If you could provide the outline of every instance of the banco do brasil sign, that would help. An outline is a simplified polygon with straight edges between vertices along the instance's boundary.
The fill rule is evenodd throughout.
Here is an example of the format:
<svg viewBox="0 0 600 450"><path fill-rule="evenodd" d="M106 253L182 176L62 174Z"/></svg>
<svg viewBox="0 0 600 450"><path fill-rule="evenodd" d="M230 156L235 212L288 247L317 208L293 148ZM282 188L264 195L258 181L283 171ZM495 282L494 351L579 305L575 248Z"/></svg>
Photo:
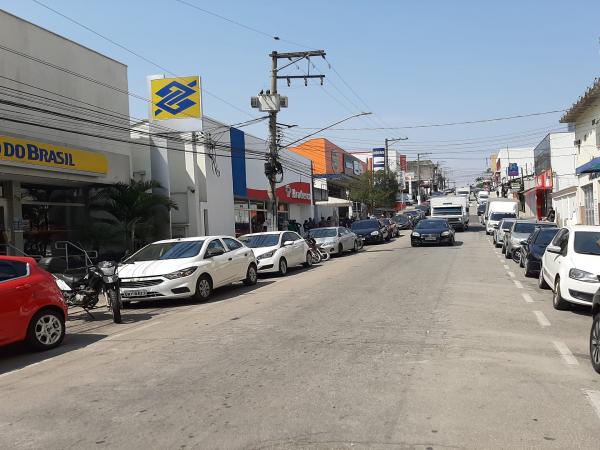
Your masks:
<svg viewBox="0 0 600 450"><path fill-rule="evenodd" d="M106 156L102 154L78 149L74 149L50 144L4 136L0 136L0 162L15 163L23 165L43 166L41 168L86 172L93 174L106 174L108 170L108 162Z"/></svg>

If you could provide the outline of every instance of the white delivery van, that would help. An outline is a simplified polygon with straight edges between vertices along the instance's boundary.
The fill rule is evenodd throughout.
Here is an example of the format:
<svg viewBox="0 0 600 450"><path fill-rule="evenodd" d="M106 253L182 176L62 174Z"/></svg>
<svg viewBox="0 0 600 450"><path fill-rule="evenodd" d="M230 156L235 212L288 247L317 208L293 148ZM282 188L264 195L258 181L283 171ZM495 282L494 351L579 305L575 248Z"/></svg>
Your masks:
<svg viewBox="0 0 600 450"><path fill-rule="evenodd" d="M488 201L489 197L489 192L484 190L480 191L479 191L477 195L477 204L479 205Z"/></svg>
<svg viewBox="0 0 600 450"><path fill-rule="evenodd" d="M469 186L464 186L456 189L456 195L466 195L467 199L471 198L470 197L471 190Z"/></svg>
<svg viewBox="0 0 600 450"><path fill-rule="evenodd" d="M464 195L448 196L430 197L430 217L447 219L448 222L454 229L462 231L466 230L468 227L469 216L465 205L467 204L468 200Z"/></svg>
<svg viewBox="0 0 600 450"><path fill-rule="evenodd" d="M500 198L490 198L486 205L486 210L484 214L484 223L486 230L486 234L491 235L501 220L505 218L518 218L519 207L518 200L514 199Z"/></svg>

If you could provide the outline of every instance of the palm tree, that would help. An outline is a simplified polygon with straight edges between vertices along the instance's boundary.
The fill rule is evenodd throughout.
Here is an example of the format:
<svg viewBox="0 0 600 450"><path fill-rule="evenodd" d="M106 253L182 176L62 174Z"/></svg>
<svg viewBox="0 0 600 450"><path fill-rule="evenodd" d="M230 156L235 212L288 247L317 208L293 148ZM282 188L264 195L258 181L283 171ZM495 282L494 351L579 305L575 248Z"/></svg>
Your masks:
<svg viewBox="0 0 600 450"><path fill-rule="evenodd" d="M156 181L137 181L132 179L129 183L119 183L102 189L95 198L96 202L101 210L106 212L112 216L111 223L120 225L123 230L126 246L129 251L134 251L137 226L142 224L146 224L154 219L168 220L167 212L171 209L178 209L177 204L167 196L152 192L153 190L162 188L161 184Z"/></svg>

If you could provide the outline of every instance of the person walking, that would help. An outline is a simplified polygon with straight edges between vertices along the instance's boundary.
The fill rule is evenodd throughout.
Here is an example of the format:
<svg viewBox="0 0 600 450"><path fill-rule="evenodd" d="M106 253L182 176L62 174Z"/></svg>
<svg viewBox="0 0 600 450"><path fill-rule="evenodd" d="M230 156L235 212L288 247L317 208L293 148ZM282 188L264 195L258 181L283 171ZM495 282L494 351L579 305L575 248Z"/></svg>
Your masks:
<svg viewBox="0 0 600 450"><path fill-rule="evenodd" d="M546 220L550 222L554 222L555 220L555 214L556 216L555 210L551 207L547 215Z"/></svg>

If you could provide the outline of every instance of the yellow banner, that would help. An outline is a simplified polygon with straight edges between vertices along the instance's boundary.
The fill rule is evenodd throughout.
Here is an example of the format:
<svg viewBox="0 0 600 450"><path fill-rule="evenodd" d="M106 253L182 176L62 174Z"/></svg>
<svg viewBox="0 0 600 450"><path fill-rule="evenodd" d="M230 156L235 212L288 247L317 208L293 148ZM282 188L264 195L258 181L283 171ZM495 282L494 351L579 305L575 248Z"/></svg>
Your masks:
<svg viewBox="0 0 600 450"><path fill-rule="evenodd" d="M200 80L198 76L191 76L189 77L165 78L151 80L152 106L151 104L153 121L162 120L184 118L202 118L202 113L200 91Z"/></svg>
<svg viewBox="0 0 600 450"><path fill-rule="evenodd" d="M64 147L28 140L4 136L0 136L0 162L3 161L42 166L65 170L89 172L96 174L106 174L108 170L108 161L106 156L102 154L88 151Z"/></svg>

